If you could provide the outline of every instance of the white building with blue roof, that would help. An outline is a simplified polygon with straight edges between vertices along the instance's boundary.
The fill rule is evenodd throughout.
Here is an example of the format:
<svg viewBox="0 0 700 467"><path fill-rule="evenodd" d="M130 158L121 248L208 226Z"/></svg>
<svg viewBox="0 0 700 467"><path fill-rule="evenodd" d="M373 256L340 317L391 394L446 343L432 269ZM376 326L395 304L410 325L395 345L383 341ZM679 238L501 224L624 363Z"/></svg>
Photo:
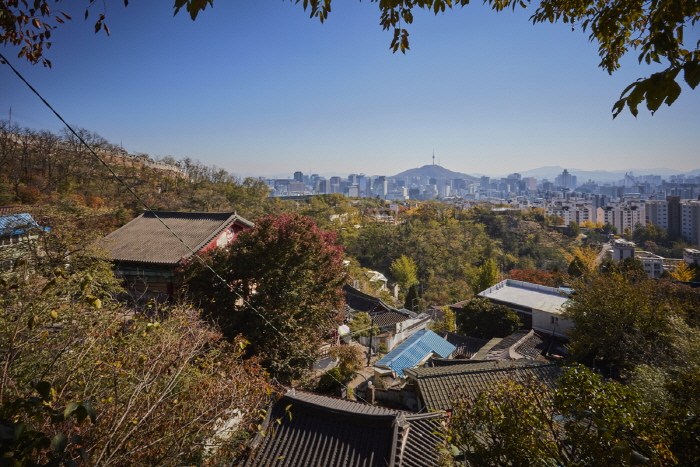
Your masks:
<svg viewBox="0 0 700 467"><path fill-rule="evenodd" d="M2 246L19 243L21 236L27 234L34 229L42 229L29 213L19 213L15 214L0 215L0 238Z"/></svg>
<svg viewBox="0 0 700 467"><path fill-rule="evenodd" d="M30 241L35 238L40 230L49 230L48 228L42 227L36 222L30 214L26 213L15 213L17 214L0 215L0 271L4 271L9 270L17 259L27 255Z"/></svg>
<svg viewBox="0 0 700 467"><path fill-rule="evenodd" d="M456 347L432 331L428 330L422 330L417 332L407 339L386 355L375 363L375 373L380 374L390 372L399 377L403 377L405 369L413 368L422 364L437 355L442 358L446 358L452 354L456 349Z"/></svg>

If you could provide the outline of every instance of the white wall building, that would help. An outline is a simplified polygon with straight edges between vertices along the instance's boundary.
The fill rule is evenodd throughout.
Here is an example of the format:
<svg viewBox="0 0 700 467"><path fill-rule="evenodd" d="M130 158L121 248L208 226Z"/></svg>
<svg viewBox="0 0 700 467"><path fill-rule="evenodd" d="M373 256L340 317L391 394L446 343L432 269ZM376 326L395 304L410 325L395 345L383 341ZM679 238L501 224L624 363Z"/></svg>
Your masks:
<svg viewBox="0 0 700 467"><path fill-rule="evenodd" d="M683 260L688 264L700 264L700 250L694 249L685 249L684 252L683 256Z"/></svg>
<svg viewBox="0 0 700 467"><path fill-rule="evenodd" d="M606 224L608 223L616 227L619 234L623 233L628 227L632 232L637 224L646 225L645 202L637 201L610 202L606 207L602 208L603 217L599 220Z"/></svg>
<svg viewBox="0 0 700 467"><path fill-rule="evenodd" d="M526 329L533 329L553 334L562 337L566 337L566 331L573 326L573 322L561 316L565 305L568 300L568 296L558 289L531 283L507 279L481 292L477 296L489 299L492 303L505 305L512 309L518 314Z"/></svg>
<svg viewBox="0 0 700 467"><path fill-rule="evenodd" d="M613 260L617 262L622 261L627 258L634 258L635 254L636 244L622 239L615 239L612 244L613 248Z"/></svg>

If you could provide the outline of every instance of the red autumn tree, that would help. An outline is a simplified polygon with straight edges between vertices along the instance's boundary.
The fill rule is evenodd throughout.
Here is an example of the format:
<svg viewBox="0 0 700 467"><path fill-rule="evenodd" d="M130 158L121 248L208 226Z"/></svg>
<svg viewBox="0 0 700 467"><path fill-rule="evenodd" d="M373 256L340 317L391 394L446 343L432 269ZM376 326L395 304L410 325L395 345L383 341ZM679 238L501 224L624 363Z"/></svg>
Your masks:
<svg viewBox="0 0 700 467"><path fill-rule="evenodd" d="M526 282L538 284L551 287L556 287L562 284L562 279L561 274L531 268L519 269L510 270L508 274L510 279Z"/></svg>
<svg viewBox="0 0 700 467"><path fill-rule="evenodd" d="M225 282L196 260L184 269L184 284L189 295L209 318L217 322L225 334L231 339L240 334L250 341L249 351L262 357L264 365L272 375L283 381L298 378L309 365L311 356L315 356L324 335L337 325L334 311L339 309L343 301L340 289L344 281L344 267L342 263L342 247L336 244L335 234L321 230L311 218L294 215L285 215L257 220L255 228L241 233L235 241L224 249L216 249L204 259Z"/></svg>

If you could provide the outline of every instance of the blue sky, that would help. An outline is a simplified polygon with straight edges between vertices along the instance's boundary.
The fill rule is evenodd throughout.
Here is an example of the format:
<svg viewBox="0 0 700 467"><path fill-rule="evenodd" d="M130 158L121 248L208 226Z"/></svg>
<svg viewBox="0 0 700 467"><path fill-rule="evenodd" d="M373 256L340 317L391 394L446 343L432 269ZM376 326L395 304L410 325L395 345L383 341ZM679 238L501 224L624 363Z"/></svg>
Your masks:
<svg viewBox="0 0 700 467"><path fill-rule="evenodd" d="M683 94L673 106L661 108L653 117L644 109L636 119L626 111L613 122L610 108L628 84L659 69L637 64L634 52L623 61L622 69L610 76L598 66L597 46L587 41L587 35L564 24L530 24L528 10L496 13L479 3L437 15L418 11L410 28L411 51L404 55L389 52L390 34L380 28L377 3L337 0L325 25L309 17L300 6L278 0L226 2L218 0L193 23L185 12L172 17L172 0L131 1L126 9L119 0L107 0L107 21L112 35L92 33L93 18L103 10L101 2L92 7L89 21L83 21L83 9L70 7L73 20L53 32L53 47L47 52L54 68L34 67L15 58L12 63L70 123L92 130L130 151L156 156L191 157L238 174L268 175L288 172L392 174L429 163L433 151L442 166L459 172L502 174L549 165L606 170L665 167L687 171L700 167L700 91L683 86ZM7 118L11 106L14 120L22 125L58 131L61 124L6 66L0 66L0 118ZM697 28L685 37L698 37ZM11 58L11 48L1 52Z"/></svg>

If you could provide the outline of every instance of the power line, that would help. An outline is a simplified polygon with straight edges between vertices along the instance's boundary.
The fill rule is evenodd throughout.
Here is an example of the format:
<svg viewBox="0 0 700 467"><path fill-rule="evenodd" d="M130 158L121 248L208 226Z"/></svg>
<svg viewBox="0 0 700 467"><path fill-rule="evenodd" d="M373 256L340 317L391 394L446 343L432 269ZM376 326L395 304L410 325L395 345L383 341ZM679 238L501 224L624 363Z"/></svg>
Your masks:
<svg viewBox="0 0 700 467"><path fill-rule="evenodd" d="M170 228L160 216L154 211L134 192L130 186L123 181L109 165L104 162L84 140L40 94L11 64L0 52L0 63L5 63L52 112L87 149L112 175L118 182L125 186L129 193L149 212L181 243L210 271L219 279L222 284L226 284L231 292L233 292L247 306L257 314L267 325L273 329L283 338L294 352L295 347L289 339L278 329L261 313L242 296L219 274L208 264L174 231ZM328 370L323 370L333 379L347 390L347 386L332 375ZM302 352L297 350L298 353L313 362L317 362L315 358ZM369 403L362 398L356 395L356 397L366 403Z"/></svg>

